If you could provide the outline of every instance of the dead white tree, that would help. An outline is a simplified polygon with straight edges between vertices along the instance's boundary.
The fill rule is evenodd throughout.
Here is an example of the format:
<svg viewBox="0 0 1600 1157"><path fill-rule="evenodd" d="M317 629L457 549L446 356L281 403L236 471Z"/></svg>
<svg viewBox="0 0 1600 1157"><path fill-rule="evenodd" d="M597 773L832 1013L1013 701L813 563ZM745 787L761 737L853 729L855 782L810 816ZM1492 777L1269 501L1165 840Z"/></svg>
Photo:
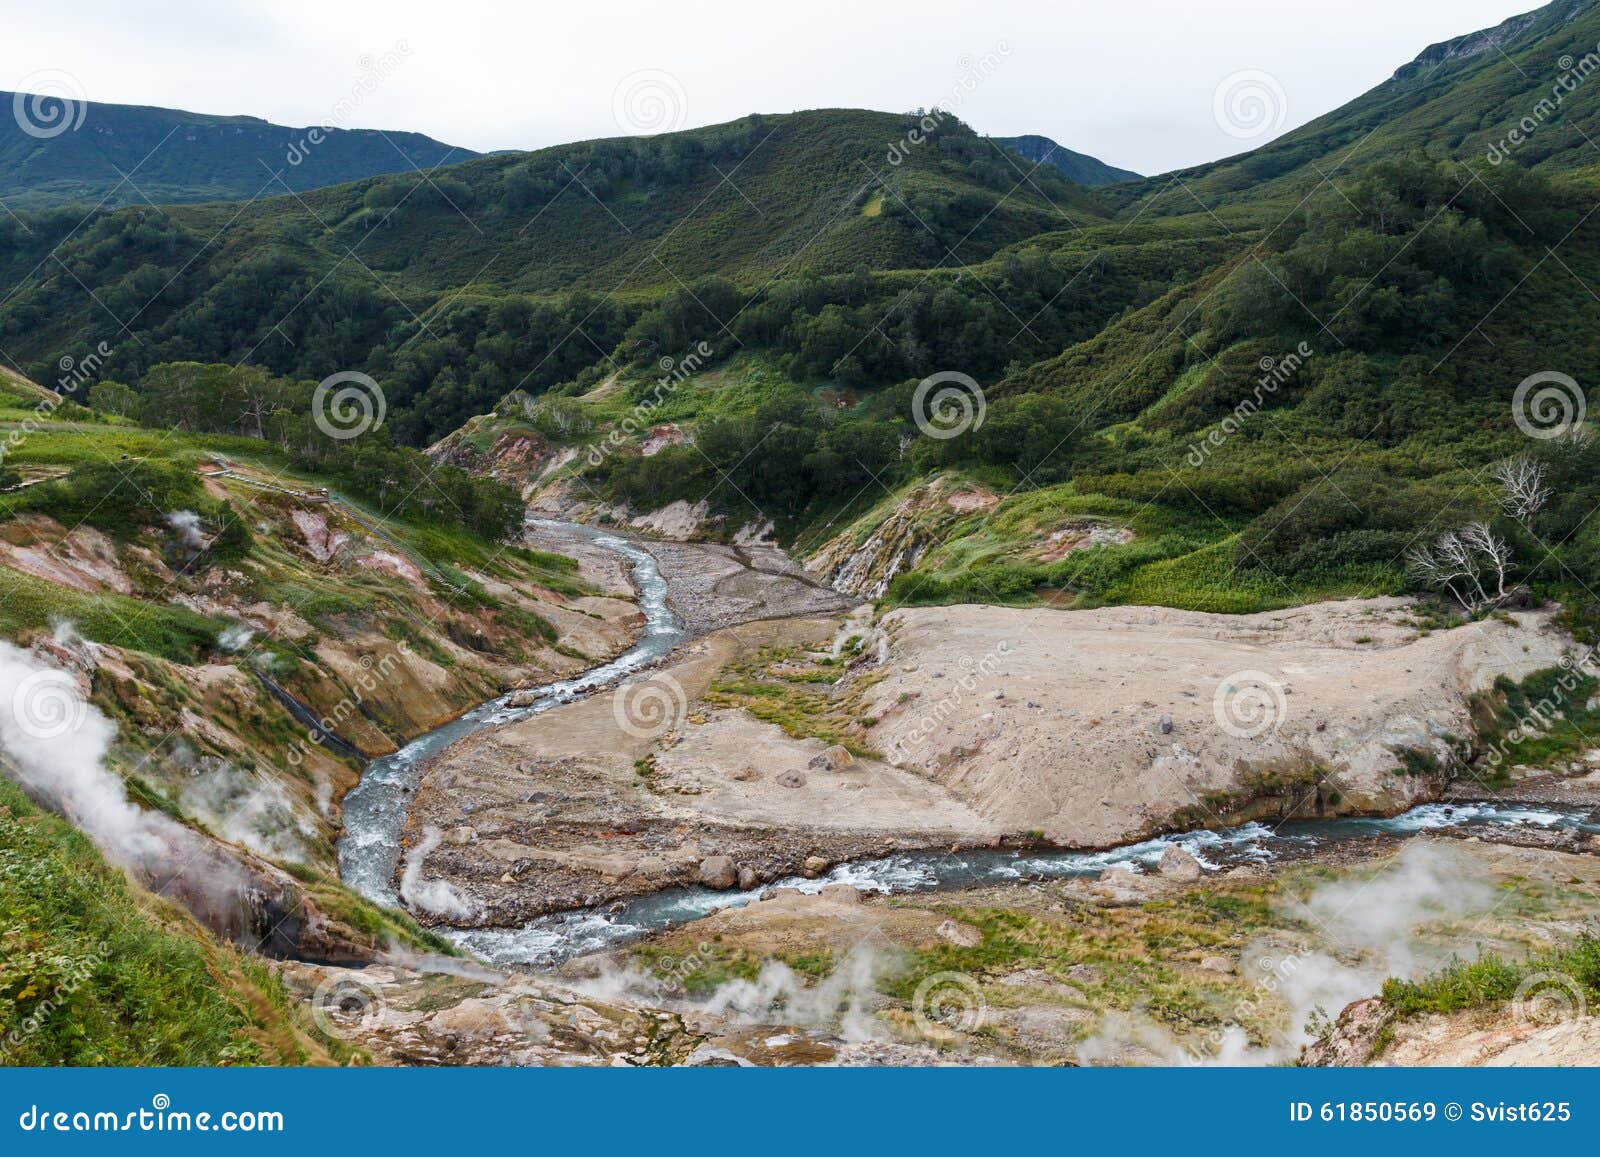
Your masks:
<svg viewBox="0 0 1600 1157"><path fill-rule="evenodd" d="M1435 590L1446 590L1458 604L1465 606L1468 602L1457 585L1463 576L1456 571L1433 546L1419 545L1411 549L1407 555L1408 569L1414 580L1424 587Z"/></svg>
<svg viewBox="0 0 1600 1157"><path fill-rule="evenodd" d="M1510 546L1485 523L1478 521L1442 535L1430 546L1414 547L1407 555L1409 571L1420 584L1433 589L1448 591L1456 601L1471 613L1504 601L1508 595L1505 584L1513 559ZM1493 591L1484 584L1489 581Z"/></svg>
<svg viewBox="0 0 1600 1157"><path fill-rule="evenodd" d="M1471 590L1465 604L1474 611L1489 599L1481 584L1481 568L1459 532L1451 531L1443 535L1435 542L1435 552L1454 579L1464 584L1471 583Z"/></svg>
<svg viewBox="0 0 1600 1157"><path fill-rule="evenodd" d="M1500 484L1499 506L1506 516L1517 519L1531 535L1533 520L1549 501L1553 491L1546 485L1544 466L1530 455L1521 454L1495 464L1490 475Z"/></svg>
<svg viewBox="0 0 1600 1157"><path fill-rule="evenodd" d="M1512 563L1512 552L1506 541L1494 533L1488 525L1481 521L1473 521L1459 531L1459 538L1475 562L1479 564L1483 576L1492 577L1495 587L1495 593L1490 601L1496 603L1504 601L1508 594L1505 587L1507 575ZM1483 590L1480 582L1479 591Z"/></svg>

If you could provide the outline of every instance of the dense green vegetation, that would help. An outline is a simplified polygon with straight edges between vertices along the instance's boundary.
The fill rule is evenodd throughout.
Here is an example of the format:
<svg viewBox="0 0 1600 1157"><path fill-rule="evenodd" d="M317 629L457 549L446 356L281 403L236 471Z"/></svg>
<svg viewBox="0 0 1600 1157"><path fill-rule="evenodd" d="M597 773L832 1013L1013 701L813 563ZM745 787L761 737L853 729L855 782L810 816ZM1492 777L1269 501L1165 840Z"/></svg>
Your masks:
<svg viewBox="0 0 1600 1157"><path fill-rule="evenodd" d="M1581 376L1600 359L1600 222L1590 214L1596 177L1584 137L1600 130L1600 89L1579 84L1518 148L1491 150L1552 86L1551 61L1600 41L1600 10L1566 0L1496 33L1497 52L1437 48L1354 102L1251 153L1180 174L1088 188L978 135L956 118L834 110L750 118L706 129L474 159L423 182L391 175L239 207L200 206L0 221L0 269L24 283L0 308L0 341L46 377L60 355L106 342L115 349L88 398L98 415L265 437L382 510L428 519L445 510L492 537L511 522L513 502L398 449L428 443L482 414L457 443L480 455L506 434L588 453L563 471L600 496L642 508L702 499L736 525L771 517L780 535L813 548L846 528L864 535L930 477L956 478L999 500L977 515L928 519L916 566L895 578L892 600L1143 600L1232 612L1418 587L1407 554L1471 520L1484 520L1513 552L1507 581L1586 605L1600 586L1600 548L1582 438L1544 444L1519 432L1512 404L1518 381L1545 369ZM389 415L379 435L352 444L321 438L304 419L310 382L357 366L380 382ZM1505 517L1485 468L1521 450L1539 454L1556 497L1531 520ZM920 381L956 371L982 390L965 434L936 438L914 419ZM1107 540L1066 555L1044 547L1083 518L1107 530ZM640 453L646 430L669 423L692 436Z"/></svg>
<svg viewBox="0 0 1600 1157"><path fill-rule="evenodd" d="M108 374L133 385L155 364L180 360L260 364L281 375L316 379L360 367L384 382L401 437L415 443L443 434L517 386L543 390L605 360L658 297L671 291L719 300L717 325L696 325L692 338L736 347L747 335L780 328L798 310L817 316L828 306L884 318L901 290L926 290L921 278L807 289L809 279L864 270L924 269L986 259L1004 244L1099 217L1086 192L1047 167L1037 171L951 117L894 167L884 153L916 125L910 116L836 110L781 117L752 117L729 125L653 138L603 141L467 161L430 181L391 176L248 204L82 213L63 210L8 218L0 228L0 273L26 286L0 306L0 338L40 380L53 381L60 349L115 348ZM774 302L738 330L735 313L706 281L733 278L745 303L762 286ZM813 354L831 366L860 335L824 337ZM1080 270L1081 260L1048 286L1029 285L1042 304ZM1059 322L1047 317L1029 325L1046 345ZM835 311L816 325L849 327L855 314ZM949 314L929 316L930 293L920 328L945 327ZM1059 335L1075 339L1093 331L1087 318ZM956 299L989 297L984 288L968 284ZM635 339L659 339L664 331L652 321ZM624 346L624 356L656 359L653 350ZM86 299L81 284L94 285L103 309ZM990 315L969 310L974 335ZM683 312L665 302L668 328ZM1077 296L1050 307L1059 316Z"/></svg>
<svg viewBox="0 0 1600 1157"><path fill-rule="evenodd" d="M394 445L378 411L380 400L369 393L350 403L347 415L341 415L336 393L316 401L317 383L278 379L259 367L175 363L152 366L136 389L111 380L95 383L88 395L97 410L159 426L267 440L280 449L294 468L319 474L374 505L383 517L460 525L491 541L519 534L524 513L517 492L503 484L431 461L414 449ZM167 495L160 485L121 467L95 468L117 495L138 495L161 511L188 505L187 496ZM48 495L26 500L44 509L61 502L76 510L65 490L81 490L86 503L95 504L94 479L87 477L53 485ZM101 520L112 516L102 508L87 516Z"/></svg>
<svg viewBox="0 0 1600 1157"><path fill-rule="evenodd" d="M1472 961L1458 961L1422 980L1412 981L1390 978L1382 989L1383 999L1404 1017L1501 1006L1520 995L1533 1006L1544 1000L1556 1001L1547 1011L1559 1015L1563 1007L1574 1012L1600 999L1600 938L1582 933L1573 943L1514 962L1491 952ZM1519 987L1532 978L1531 989L1519 992Z"/></svg>
<svg viewBox="0 0 1600 1157"><path fill-rule="evenodd" d="M306 1063L327 1057L294 1028L287 995L266 966L212 940L177 909L134 888L119 870L108 867L83 835L63 821L38 810L12 782L0 777L0 1060L13 1065L221 1065L263 1063Z"/></svg>

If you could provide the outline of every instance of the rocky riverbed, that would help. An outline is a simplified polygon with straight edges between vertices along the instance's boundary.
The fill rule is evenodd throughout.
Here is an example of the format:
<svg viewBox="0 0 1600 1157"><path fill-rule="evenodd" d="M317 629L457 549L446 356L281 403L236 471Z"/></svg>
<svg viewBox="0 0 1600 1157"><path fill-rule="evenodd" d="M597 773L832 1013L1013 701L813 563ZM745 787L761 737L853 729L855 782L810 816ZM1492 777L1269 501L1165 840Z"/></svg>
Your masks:
<svg viewBox="0 0 1600 1157"><path fill-rule="evenodd" d="M1185 854L1169 853L1154 870L1111 870L1098 877L1002 884L891 897L833 883L809 894L787 888L637 943L570 960L553 972L506 971L456 960L401 960L363 969L286 964L288 985L309 1000L320 1025L368 1050L379 1063L625 1065L990 1064L1565 1063L1600 1063L1600 1033L1584 1008L1553 1019L1496 1003L1448 1015L1404 1014L1373 1000L1387 976L1423 976L1453 960L1494 952L1512 960L1547 949L1600 918L1600 857L1509 845L1488 829L1473 839L1353 840L1289 862L1206 869Z"/></svg>

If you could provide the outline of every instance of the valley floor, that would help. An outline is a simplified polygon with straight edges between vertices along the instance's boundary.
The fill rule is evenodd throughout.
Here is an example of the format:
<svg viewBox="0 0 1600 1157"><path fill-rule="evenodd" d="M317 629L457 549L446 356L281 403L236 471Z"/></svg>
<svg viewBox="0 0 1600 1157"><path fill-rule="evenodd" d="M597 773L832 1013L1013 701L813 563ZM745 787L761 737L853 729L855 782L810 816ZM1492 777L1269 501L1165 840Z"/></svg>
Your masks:
<svg viewBox="0 0 1600 1157"><path fill-rule="evenodd" d="M651 544L677 600L692 600L700 631L664 664L618 689L461 740L431 764L409 817L406 864L472 910L471 919L418 909L422 920L507 928L561 910L580 925L618 901L675 888L752 888L870 856L937 847L1109 846L1170 828L1400 810L1424 798L1494 796L1488 785L1412 772L1407 752L1448 765L1472 731L1474 703L1497 685L1558 665L1573 646L1544 613L1521 613L1435 631L1402 599L1331 603L1239 618L1138 607L1069 612L964 606L896 611L875 620L869 606L818 614L817 593L778 560L761 567L735 548ZM1335 1022L1348 1003L1376 996L1388 976L1420 976L1487 952L1516 962L1566 941L1600 917L1597 838L1533 821L1498 830L1456 828L1417 840L1376 837L1218 870L1179 854L1161 869L887 896L824 880L806 893L783 889L546 972L408 961L355 972L291 964L284 981L314 1002L355 987L357 998L323 1011L336 1033L388 1063L1009 1064L1286 1063L1357 1063L1600 1063L1600 1040L1586 1016L1547 1023L1500 999L1436 1014L1384 1010L1366 1023ZM1600 804L1600 750L1552 778L1513 782L1505 799L1589 810ZM663 714L633 718L629 701L642 686L662 693Z"/></svg>
<svg viewBox="0 0 1600 1157"><path fill-rule="evenodd" d="M1557 666L1570 643L1543 612L1509 615L1439 632L1425 629L1403 599L1337 602L1243 617L1132 607L1073 612L965 606L895 611L874 622L867 607L846 616L771 618L710 631L680 648L664 666L620 689L462 739L433 760L414 801L407 843L429 842L426 869L469 897L475 924L515 924L537 915L716 879L764 882L862 856L955 844L1103 848L1179 827L1218 826L1257 816L1303 819L1352 812L1392 814L1440 790L1430 778L1406 773L1404 751L1449 767L1472 728L1470 700L1507 678ZM698 548L716 574L733 565L716 548L664 547L675 598L688 554ZM743 590L793 581L745 568L735 579ZM647 720L632 717L637 704L655 696L663 711Z"/></svg>

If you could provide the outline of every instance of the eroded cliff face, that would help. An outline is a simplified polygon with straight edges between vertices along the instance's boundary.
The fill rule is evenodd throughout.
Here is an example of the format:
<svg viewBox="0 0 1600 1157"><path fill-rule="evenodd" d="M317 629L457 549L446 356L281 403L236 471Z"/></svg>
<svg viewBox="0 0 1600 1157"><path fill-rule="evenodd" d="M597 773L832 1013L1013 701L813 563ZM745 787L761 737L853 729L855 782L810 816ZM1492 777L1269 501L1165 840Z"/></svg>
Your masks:
<svg viewBox="0 0 1600 1157"><path fill-rule="evenodd" d="M806 568L843 593L870 599L880 599L896 576L915 567L926 551L942 539L954 523L972 514L993 510L1001 496L946 475L911 490L885 514L876 510L812 550L805 560Z"/></svg>
<svg viewBox="0 0 1600 1157"><path fill-rule="evenodd" d="M113 761L137 781L136 792L191 819L223 840L268 860L333 870L341 798L357 781L361 759L385 753L499 692L570 674L622 651L636 632L639 618L622 577L592 562L555 565L548 556L504 551L446 569L388 532L374 529L328 496L241 468L207 466L202 467L204 487L249 525L252 545L243 558L217 561L207 532L159 524L118 539L86 526L69 529L45 515L29 514L0 527L0 578L16 598L41 599L58 609L49 628L19 631L16 641L69 678L118 728Z"/></svg>
<svg viewBox="0 0 1600 1157"><path fill-rule="evenodd" d="M527 501L556 473L577 460L579 452L576 447L555 445L536 431L523 425L505 426L496 414L479 415L426 450L434 460L492 478L517 488Z"/></svg>

